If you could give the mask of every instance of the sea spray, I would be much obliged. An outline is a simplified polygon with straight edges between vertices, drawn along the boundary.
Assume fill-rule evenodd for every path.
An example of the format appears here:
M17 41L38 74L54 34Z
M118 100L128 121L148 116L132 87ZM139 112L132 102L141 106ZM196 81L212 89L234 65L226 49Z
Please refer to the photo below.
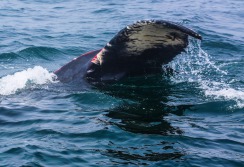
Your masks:
M227 78L228 72L221 69L221 65L216 65L216 63L212 61L211 56L204 51L201 47L200 42L195 40L191 40L188 47L186 48L186 52L176 57L177 58L168 65L175 71L175 75L170 78L175 83L188 82L192 82L196 83L207 99L216 100L232 100L236 102L236 106L230 106L230 108L235 107L240 108L244 108L244 92L243 88L234 87L224 78Z
M17 91L25 88L29 85L41 85L49 83L57 82L55 74L48 72L48 70L40 66L36 66L33 68L29 68L25 70L18 72L17 72L12 75L8 75L1 78L0 79L0 95L8 95L16 93Z

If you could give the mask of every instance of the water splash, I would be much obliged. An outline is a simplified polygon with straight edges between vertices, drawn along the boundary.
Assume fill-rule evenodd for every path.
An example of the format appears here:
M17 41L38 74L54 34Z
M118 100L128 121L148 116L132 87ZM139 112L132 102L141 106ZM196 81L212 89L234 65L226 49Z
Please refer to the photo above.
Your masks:
M243 88L239 88L235 86L235 88L230 84L226 78L228 78L228 71L223 70L211 60L211 56L204 51L200 46L201 42L193 40L189 42L189 46L186 50L186 53L184 53L179 56L173 61L168 65L177 73L171 79L174 83L189 82L193 82L197 84L204 95L207 99L222 100L226 101L227 100L235 100L236 105L232 107L244 108L244 92Z
M20 90L31 86L33 87L37 85L42 85L44 84L56 82L56 78L55 74L51 73L50 73L44 68L40 66L36 66L33 68L29 68L25 70L18 72L17 72L12 75L8 75L4 77L0 78L0 95L8 95L13 94Z

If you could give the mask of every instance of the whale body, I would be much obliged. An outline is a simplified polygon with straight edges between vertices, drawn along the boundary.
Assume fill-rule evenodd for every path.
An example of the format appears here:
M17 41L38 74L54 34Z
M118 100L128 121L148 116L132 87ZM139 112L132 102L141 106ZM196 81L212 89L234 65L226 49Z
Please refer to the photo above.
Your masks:
M67 83L75 81L84 80L90 83L96 83L117 81L125 77L152 74L162 72L162 65L166 64L173 60L174 57L184 51L188 44L188 37L190 36L200 40L202 39L201 35L192 30L181 25L173 22L162 20L143 20L127 26L120 31L101 49L95 50L81 55L54 72L57 76L59 81Z

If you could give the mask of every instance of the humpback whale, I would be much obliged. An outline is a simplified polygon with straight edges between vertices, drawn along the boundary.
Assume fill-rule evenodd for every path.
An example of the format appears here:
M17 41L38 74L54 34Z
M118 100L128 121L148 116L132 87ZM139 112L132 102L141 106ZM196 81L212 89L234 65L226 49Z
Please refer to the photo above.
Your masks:
M95 50L81 55L54 72L60 82L70 82L82 80L85 80L89 83L103 83L117 81L125 77L126 77L158 73L162 71L162 65L166 64L173 60L174 57L184 51L188 44L188 37L190 36L200 40L202 39L201 35L192 30L174 22L162 20L142 20L127 26L120 31L101 49Z

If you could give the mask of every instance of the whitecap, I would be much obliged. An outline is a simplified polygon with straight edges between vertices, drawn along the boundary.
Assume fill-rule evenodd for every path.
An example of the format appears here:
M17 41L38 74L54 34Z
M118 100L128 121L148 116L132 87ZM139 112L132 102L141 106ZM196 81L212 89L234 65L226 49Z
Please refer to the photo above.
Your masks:
M44 84L57 82L56 79L56 75L53 73L51 73L46 69L40 66L36 66L32 68L31 68L18 72L17 72L12 75L8 75L1 78L0 79L0 95L7 95L14 94L18 91L25 88L29 85L35 86L36 85L42 85Z

